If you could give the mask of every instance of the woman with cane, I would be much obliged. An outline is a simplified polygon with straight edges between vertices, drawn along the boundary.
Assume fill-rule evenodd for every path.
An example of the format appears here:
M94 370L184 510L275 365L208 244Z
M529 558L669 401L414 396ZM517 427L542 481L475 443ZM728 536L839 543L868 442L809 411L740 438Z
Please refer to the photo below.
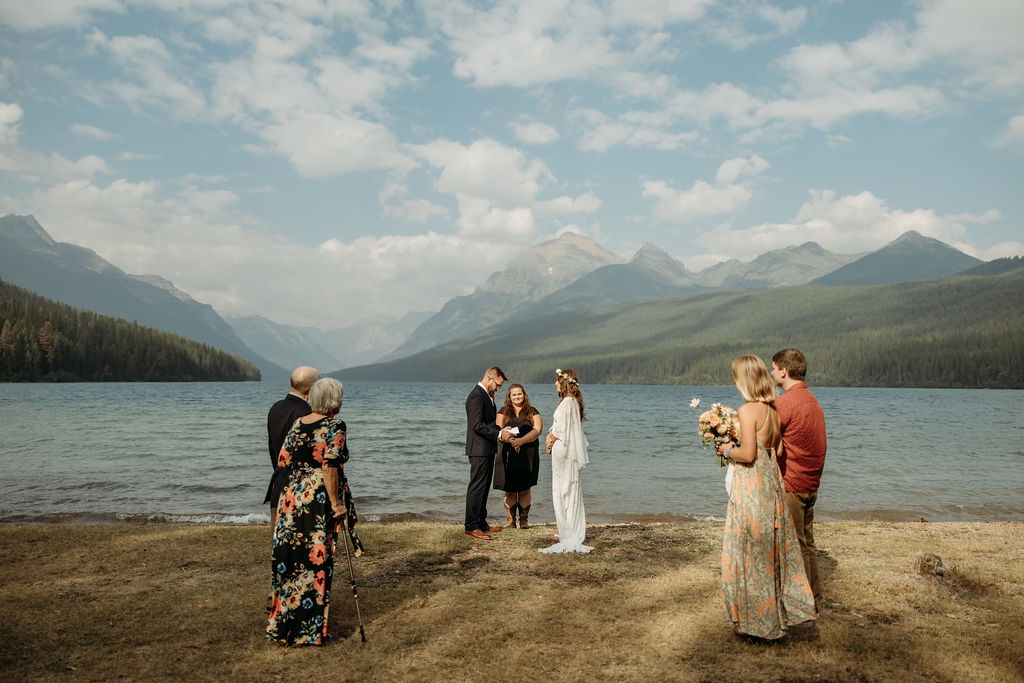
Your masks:
M337 417L342 403L343 389L341 382L331 378L320 378L311 388L308 401L313 412L297 420L286 437L278 458L278 467L287 471L287 482L280 498L273 541L271 611L268 619L267 638L290 646L321 645L327 641L327 624L334 554L340 521L347 518L343 495L340 491L341 469L348 456L345 450L346 424ZM345 533L346 553L348 549L348 533Z

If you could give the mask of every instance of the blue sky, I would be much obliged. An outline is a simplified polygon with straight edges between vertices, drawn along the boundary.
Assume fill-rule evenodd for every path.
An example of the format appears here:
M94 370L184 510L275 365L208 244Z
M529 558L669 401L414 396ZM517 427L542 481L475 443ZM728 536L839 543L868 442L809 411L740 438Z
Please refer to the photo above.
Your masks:
M55 239L87 246L128 272L158 274L223 314L262 314L278 322L334 328L374 315L437 309L451 297L469 292L526 246L575 230L627 257L647 241L660 246L693 270L811 240L840 254L874 250L912 228L984 259L1024 253L1024 4L1018 0L841 1L783 2L688 0L527 1L521 2L302 0L259 2L252 0L0 0L0 213L34 214Z

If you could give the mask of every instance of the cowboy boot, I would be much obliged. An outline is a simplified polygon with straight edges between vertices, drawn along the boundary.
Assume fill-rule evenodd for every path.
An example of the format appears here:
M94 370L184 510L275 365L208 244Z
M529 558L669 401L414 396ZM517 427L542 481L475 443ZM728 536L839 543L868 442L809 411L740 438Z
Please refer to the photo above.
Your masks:
M528 529L529 527L528 521L529 513L530 509L532 505L527 505L525 508L520 506L519 509L519 521L518 528L523 529Z
M511 506L506 502L504 506L506 511L507 517L507 525L511 528L515 528L515 518L513 510L515 506Z

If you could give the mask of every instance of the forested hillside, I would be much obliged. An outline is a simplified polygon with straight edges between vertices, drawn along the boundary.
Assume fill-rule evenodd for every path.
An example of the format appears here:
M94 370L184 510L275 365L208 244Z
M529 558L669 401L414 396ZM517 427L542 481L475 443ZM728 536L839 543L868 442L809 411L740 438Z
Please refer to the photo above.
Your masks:
M548 382L555 367L574 367L584 382L646 384L731 384L730 363L738 354L753 353L767 359L778 349L793 345L809 356L808 380L816 385L855 386L1024 388L1024 268L994 277L962 276L873 286L835 287L812 285L756 291L711 291L684 296L512 321L413 356L385 364L348 369L338 374L345 379L377 379L474 381L491 364L499 364L515 381Z
M56 302L0 280L0 381L256 381L260 379L259 369L249 362L208 345L176 335Z

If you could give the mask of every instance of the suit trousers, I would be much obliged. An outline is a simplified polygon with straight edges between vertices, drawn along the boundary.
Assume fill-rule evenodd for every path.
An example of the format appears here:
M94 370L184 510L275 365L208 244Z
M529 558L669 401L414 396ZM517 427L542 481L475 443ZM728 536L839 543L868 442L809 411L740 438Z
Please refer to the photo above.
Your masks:
M799 542L806 572L814 597L816 610L820 601L820 585L817 560L817 551L813 534L813 514L817 493L799 493L786 491L787 505L791 513Z
M470 531L477 529L487 531L489 526L486 520L487 514L486 505L493 474L494 460L494 454L486 456L470 456L468 459L470 463L470 480L467 488L466 499L465 530Z

